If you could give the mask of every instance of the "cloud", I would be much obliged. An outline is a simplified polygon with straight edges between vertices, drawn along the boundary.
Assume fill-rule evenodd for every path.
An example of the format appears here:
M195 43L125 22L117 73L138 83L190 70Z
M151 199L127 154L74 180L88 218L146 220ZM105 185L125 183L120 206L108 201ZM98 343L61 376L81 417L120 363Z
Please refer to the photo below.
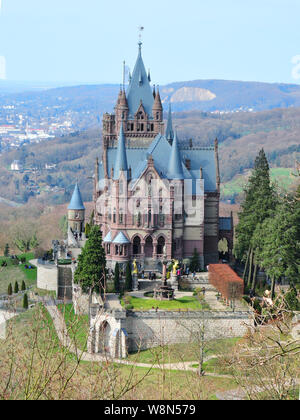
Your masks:
M292 70L292 78L296 80L300 80L300 55L295 55L292 59L291 61L294 66Z
M6 78L6 60L4 56L0 56L0 80L5 80Z

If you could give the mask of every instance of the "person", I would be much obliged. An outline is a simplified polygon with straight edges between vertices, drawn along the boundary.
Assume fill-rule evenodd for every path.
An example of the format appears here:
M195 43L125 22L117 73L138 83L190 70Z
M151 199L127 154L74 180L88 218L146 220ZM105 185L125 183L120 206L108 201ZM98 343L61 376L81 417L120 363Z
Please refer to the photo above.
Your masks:
M194 270L193 275L193 279L195 279L196 272Z
M186 270L186 274L189 275L189 267L187 267Z
M206 290L204 286L202 289L203 296L205 296L205 295Z
M153 279L152 278L152 274L150 270L149 275L149 280Z
M145 273L143 269L142 274L142 279L146 278L145 277Z

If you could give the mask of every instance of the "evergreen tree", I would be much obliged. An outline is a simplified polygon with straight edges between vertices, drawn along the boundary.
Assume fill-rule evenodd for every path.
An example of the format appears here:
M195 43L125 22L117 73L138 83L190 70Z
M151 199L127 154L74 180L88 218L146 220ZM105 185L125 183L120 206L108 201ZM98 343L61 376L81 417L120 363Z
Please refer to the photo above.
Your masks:
M16 295L19 291L19 286L17 281L16 280L14 287L14 292Z
M105 251L102 245L102 238L100 230L98 226L94 226L91 230L89 237L78 258L78 266L75 273L74 278L75 283L80 284L82 288L83 292L91 294L95 290L99 291L105 287L106 265L106 260Z
M132 279L131 264L129 263L127 263L126 269L126 273L125 290L128 291L132 291Z
M10 283L8 287L8 294L10 297L13 293L12 284Z
M9 256L9 252L10 252L9 248L9 244L7 243L6 243L4 251L4 256L7 257Z
M299 311L300 309L300 301L298 293L294 285L292 284L289 290L285 295L284 297L289 309L292 311Z
M194 250L194 253L191 260L190 265L190 270L191 272L195 272L199 270L200 264L200 259L199 252L198 254L196 247Z
M90 217L90 222L89 223L90 227L93 227L94 225L94 210L93 210Z
M241 206L241 211L239 214L239 222L236 228L236 238L234 252L237 259L246 262L244 274L244 280L247 280L246 275L248 269L248 287L253 280L255 284L255 279L251 279L254 273L256 276L257 264L256 264L253 271L253 264L257 261L256 250L259 246L255 241L254 233L258 225L263 223L264 220L273 214L277 203L277 197L274 188L271 184L268 161L262 148L255 161L254 168L244 192L245 198Z
M26 289L26 285L24 280L23 279L21 287L21 291L25 291Z
M115 293L119 293L120 291L120 270L119 265L120 264L116 263L114 274L114 285Z
M88 238L91 230L91 225L88 223L86 223L85 226L85 234L86 238Z
M260 233L263 239L263 245L259 252L259 258L261 265L272 280L272 296L274 296L275 281L280 279L281 277L289 279L291 281L298 281L300 274L300 219L299 204L297 200L290 201L289 199L285 198L280 205L277 206L275 215L265 220L262 225Z
M28 297L26 293L25 292L23 299L23 307L24 309L28 309Z

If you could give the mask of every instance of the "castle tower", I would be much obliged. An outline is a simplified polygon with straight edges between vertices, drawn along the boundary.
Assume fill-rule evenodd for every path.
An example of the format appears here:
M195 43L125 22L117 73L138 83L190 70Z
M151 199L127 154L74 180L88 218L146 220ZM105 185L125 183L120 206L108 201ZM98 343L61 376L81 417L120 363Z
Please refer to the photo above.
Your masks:
M132 74L129 79L129 83L126 93L124 86L121 86L114 114L104 114L103 119L103 147L104 153L103 160L106 161L106 149L117 147L117 141L120 130L120 126L123 125L126 144L130 147L147 147L158 134L163 134L164 130L163 115L163 109L159 92L156 95L155 88L153 93L150 83L151 81L150 72L147 74L142 56L142 44L140 41L137 60ZM110 175L105 172L105 177Z
M83 202L78 184L76 183L72 197L71 201L68 207L68 228L72 230L73 233L77 233L79 235L84 233L85 227L85 208Z

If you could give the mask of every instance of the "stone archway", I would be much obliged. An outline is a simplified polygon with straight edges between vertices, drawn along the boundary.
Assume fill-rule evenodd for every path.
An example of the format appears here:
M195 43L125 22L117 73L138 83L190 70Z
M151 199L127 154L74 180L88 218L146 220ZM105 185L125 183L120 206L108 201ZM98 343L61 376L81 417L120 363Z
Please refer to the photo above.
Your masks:
M152 258L153 254L153 240L151 236L149 236L146 238L145 245L145 257L148 258Z
M110 353L110 347L111 329L110 324L106 321L105 321L100 325L99 332L99 353Z

